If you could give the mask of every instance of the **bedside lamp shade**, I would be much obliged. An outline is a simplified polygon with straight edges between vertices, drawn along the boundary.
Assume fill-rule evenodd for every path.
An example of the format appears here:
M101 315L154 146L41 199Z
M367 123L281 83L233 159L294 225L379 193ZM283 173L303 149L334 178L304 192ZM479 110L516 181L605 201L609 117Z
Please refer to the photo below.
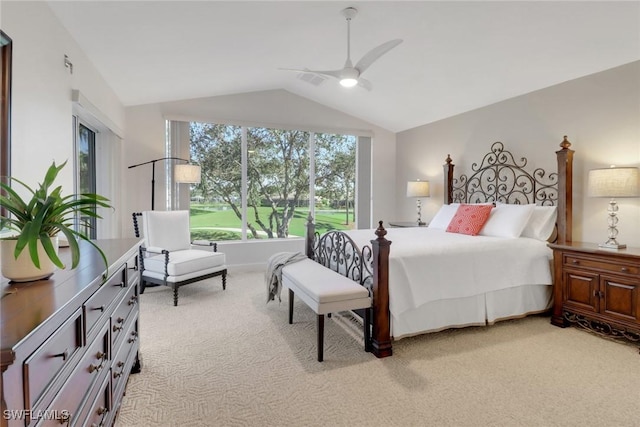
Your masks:
M174 179L176 183L201 183L201 168L197 165L186 164L184 165L176 165L174 168Z
M424 197L430 197L430 189L428 181L407 181L407 196L412 198L417 197L417 198Z
M596 169L589 171L588 180L588 195L591 197L606 197L610 198L608 210L608 240L604 243L598 246L611 249L622 249L627 246L624 244L619 244L616 239L618 234L617 226L618 220L617 216L618 208L615 198L634 197L640 196L640 176L638 168L632 167L624 167L618 168L613 166L609 168Z
M596 169L589 171L588 180L588 195L591 197L608 197L612 198L627 197L636 197L640 196L639 172L638 168L630 167L612 167L610 168Z

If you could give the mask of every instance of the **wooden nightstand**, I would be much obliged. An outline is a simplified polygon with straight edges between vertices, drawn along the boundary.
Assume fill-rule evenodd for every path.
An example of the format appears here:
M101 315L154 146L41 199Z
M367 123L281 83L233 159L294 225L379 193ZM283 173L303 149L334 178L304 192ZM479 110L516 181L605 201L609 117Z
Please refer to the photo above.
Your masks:
M574 324L600 334L615 338L626 339L640 344L640 248L631 248L616 250L603 249L592 243L573 242L566 244L549 244L554 252L554 303L551 324L562 327Z
M393 222L389 222L389 226L394 227L400 227L404 228L405 227L427 227L429 223L423 223L419 225L418 224L417 222L409 222L395 221L391 221Z

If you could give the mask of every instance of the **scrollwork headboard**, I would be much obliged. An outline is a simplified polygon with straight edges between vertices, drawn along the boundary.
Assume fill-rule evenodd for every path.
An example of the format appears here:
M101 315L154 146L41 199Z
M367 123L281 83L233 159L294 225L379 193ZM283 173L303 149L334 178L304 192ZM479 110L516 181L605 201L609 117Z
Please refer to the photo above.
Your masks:
M468 175L463 174L454 179L454 164L448 154L444 168L445 203L469 203L498 202L513 204L534 204L558 207L557 225L557 241L571 242L572 214L572 168L573 150L568 149L571 145L565 135L561 145L561 150L557 151L558 170L550 174L541 168L536 168L531 171L527 167L528 161L524 156L517 160L511 152L506 150L502 142L495 142L491 145L490 152L484 155L481 162L472 164L472 173Z

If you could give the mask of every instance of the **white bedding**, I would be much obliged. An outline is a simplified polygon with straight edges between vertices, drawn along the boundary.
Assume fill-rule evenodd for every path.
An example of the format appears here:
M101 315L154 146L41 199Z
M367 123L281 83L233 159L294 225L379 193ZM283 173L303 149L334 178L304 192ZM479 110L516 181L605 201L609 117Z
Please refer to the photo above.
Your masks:
M496 319L487 319L485 294L493 293L497 291L533 285L552 285L550 262L552 253L545 242L529 238L506 238L482 236L469 236L426 227L414 228L390 228L385 238L392 241L389 262L389 295L391 316L399 325L405 314L414 318L421 307L440 301L473 299L483 311L483 320L491 321ZM372 230L353 230L346 233L360 246L368 245L375 236ZM396 338L400 335L419 333L421 329L413 330L394 331L392 326L392 332ZM547 300L540 307L534 306L537 312L546 309ZM520 314L517 310L509 316Z

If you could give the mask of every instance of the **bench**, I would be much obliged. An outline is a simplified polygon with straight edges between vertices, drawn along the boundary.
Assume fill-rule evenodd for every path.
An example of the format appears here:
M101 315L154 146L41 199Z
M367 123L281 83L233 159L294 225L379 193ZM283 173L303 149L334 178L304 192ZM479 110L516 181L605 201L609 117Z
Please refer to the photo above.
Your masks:
M371 305L371 299L367 289L356 282L310 259L306 259L301 261L285 265L282 270L282 284L289 289L289 324L293 324L293 308L294 294L307 304L317 315L317 339L318 361L323 362L324 326L324 315L347 310L365 309L364 332L365 351L370 351L369 313Z

